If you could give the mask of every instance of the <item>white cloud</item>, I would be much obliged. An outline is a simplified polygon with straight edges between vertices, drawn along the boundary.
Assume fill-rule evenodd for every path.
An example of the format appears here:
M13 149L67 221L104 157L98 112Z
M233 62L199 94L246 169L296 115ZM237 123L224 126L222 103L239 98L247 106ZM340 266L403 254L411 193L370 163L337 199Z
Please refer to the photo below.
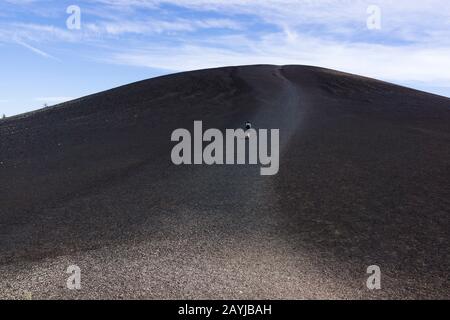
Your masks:
M34 3L38 1L36 0L5 0L5 2L18 5Z
M332 68L396 82L418 82L450 87L450 3L446 0L413 1L399 0L379 0L375 3L382 8L382 30L374 32L366 29L367 7L375 2L370 0L270 0L263 1L247 0L138 0L135 6L170 4L205 12L214 11L232 17L242 14L254 16L267 23L277 27L273 30L264 32L258 39L254 34L243 32L238 35L181 40L175 44L155 47L142 46L124 50L117 50L108 60L118 63L178 71L230 65L265 63L278 64L306 64ZM111 5L124 5L128 1L122 0L101 0Z
M149 19L145 21L132 21L126 20L120 21L105 21L97 23L90 23L85 26L88 30L100 35L102 34L119 35L128 33L141 34L157 34L165 32L192 32L201 29L227 29L238 30L242 28L239 22L228 19L202 19L196 20L178 19L174 19L171 21Z
M256 64L264 63L277 64L303 64L327 67L392 81L417 81L444 84L450 86L450 73L443 70L450 70L450 47L430 48L421 45L395 46L361 43L341 43L337 41L325 40L299 34L274 33L266 36L259 40L241 39L235 37L231 43L227 38L214 40L223 43L230 43L230 46L215 47L198 44L186 43L182 45L119 51L114 54L111 61L116 63L170 70L176 71L191 70L229 65Z
M27 40L37 42L62 41L69 42L74 42L82 39L83 34L75 32L71 32L70 30L56 27L51 25L47 25L32 23L14 23L10 25L4 25L2 26L4 30L10 30L9 39L11 39L12 34L14 39Z

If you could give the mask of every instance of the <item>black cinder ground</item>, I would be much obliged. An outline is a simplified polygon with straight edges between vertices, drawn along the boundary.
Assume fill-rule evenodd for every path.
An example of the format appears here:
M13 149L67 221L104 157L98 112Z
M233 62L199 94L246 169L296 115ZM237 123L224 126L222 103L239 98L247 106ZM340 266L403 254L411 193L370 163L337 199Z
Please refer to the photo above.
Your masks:
M214 69L183 73L142 81L39 111L0 121L0 298L35 298L89 299L110 298L293 299L320 298L335 299L408 298L450 299L448 276L449 271L450 151L450 100L382 82L326 69L301 66L273 66L266 65ZM178 128L192 129L194 120L202 120L205 128L241 128L247 119L259 128L280 128L281 140L280 171L276 176L259 176L259 166L174 166L170 159L172 131ZM382 290L371 291L366 288L366 268L371 265L379 265L382 272ZM82 290L72 291L66 288L68 265L79 265L82 273Z

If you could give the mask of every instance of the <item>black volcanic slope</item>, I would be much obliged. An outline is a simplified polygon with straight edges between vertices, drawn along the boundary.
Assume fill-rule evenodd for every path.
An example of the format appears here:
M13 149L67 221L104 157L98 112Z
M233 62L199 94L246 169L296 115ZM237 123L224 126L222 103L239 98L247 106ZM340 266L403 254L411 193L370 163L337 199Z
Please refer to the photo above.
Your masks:
M176 74L135 83L35 112L0 121L0 298L357 298L450 298L449 280L450 146L450 99L428 94L370 79L320 68L297 66L250 66L223 68ZM259 128L281 128L282 155L279 175L259 176L259 166L174 166L170 160L172 130L179 128L193 130L193 120L202 120L205 128L239 128L248 119ZM371 291L366 288L366 268L371 265L379 265L382 272L382 290ZM82 290L66 290L67 266L77 264L82 271Z

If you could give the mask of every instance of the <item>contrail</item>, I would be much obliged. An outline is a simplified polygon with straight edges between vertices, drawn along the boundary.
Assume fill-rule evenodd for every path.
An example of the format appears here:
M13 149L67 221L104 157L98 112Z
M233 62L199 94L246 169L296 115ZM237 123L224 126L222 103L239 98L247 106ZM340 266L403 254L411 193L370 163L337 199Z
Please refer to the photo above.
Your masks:
M56 60L57 61L59 61L59 59L45 52L30 45L18 39L15 39L15 42L20 45L43 57Z

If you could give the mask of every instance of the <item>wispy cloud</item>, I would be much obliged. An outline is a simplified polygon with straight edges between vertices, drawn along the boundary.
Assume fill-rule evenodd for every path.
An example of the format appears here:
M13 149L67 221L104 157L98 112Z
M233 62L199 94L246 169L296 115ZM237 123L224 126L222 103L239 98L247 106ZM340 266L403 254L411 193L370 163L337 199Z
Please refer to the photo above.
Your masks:
M281 33L266 37L260 41L252 42L250 46L244 44L242 50L236 50L236 45L232 48L215 48L198 45L185 45L173 47L150 48L138 50L124 50L113 55L112 61L123 64L178 71L217 67L223 65L233 65L267 63L280 64L303 64L327 67L393 81L407 81L440 82L450 86L450 73L441 70L450 70L450 48L440 48L430 49L419 46L397 47L359 43L345 45L332 41L326 41L298 35L293 39L291 34L284 37Z
M37 2L39 0L5 0L5 2L13 4L28 4Z
M102 34L119 35L130 33L145 35L146 34L157 34L165 32L191 32L202 29L228 29L237 30L242 29L241 23L228 19L207 19L199 20L177 19L170 20L172 21L149 19L144 21L105 21L97 23L92 23L85 25L88 30L100 35Z

